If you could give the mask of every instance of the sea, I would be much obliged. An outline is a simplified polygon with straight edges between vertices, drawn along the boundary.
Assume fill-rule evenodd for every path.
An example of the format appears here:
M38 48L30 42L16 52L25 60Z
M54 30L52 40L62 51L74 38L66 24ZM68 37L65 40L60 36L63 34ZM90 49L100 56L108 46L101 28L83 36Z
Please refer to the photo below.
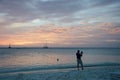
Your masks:
M26 71L43 70L61 68L75 68L76 66L76 54L77 50L83 51L82 61L83 61L84 66L88 67L91 66L103 66L112 65L112 66L116 65L120 65L120 48L46 48L48 49L42 48L0 48L0 73L6 73L13 72Z

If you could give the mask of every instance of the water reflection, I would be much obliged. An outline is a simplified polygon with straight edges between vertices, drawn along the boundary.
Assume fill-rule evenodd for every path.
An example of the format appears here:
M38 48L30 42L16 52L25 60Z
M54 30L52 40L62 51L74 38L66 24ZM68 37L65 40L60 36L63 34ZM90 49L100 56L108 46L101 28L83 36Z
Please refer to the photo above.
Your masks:
M74 49L70 50L71 49L67 50L60 50L62 49L58 50L59 49L55 50L33 50L35 49L31 50L32 49L28 50L17 50L19 51L15 50L11 51L11 54L9 54L9 51L6 51L6 54L3 50L4 54L5 55L1 54L0 55L1 55L0 58L0 67L16 66L33 66L40 65L38 66L47 65L55 65L62 64L60 65L69 64L74 64L72 65L76 64L76 60L75 51ZM107 54L103 55L105 54L96 54L98 53L93 54L95 53L91 54L93 53L88 54L86 50L82 58L82 59L84 63L85 64L89 64L93 63L91 64L100 63L119 63L120 59L120 56L118 55L110 54L112 55ZM58 58L59 60L59 61L57 60Z

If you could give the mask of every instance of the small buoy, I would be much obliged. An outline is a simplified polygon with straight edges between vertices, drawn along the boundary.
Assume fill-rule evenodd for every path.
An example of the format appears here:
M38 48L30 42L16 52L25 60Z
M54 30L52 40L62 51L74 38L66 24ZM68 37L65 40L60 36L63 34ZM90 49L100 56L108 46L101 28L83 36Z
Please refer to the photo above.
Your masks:
M57 60L58 61L59 61L58 57Z

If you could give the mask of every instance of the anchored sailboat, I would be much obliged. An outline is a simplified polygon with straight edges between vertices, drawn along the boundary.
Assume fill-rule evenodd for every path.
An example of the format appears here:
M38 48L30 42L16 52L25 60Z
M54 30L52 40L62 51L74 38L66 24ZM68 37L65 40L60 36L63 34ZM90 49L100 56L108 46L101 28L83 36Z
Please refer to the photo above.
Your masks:
M47 46L43 46L44 49L48 49L50 47Z
M48 49L49 48L47 44L47 40L45 44L43 47L44 49Z
M12 48L11 47L10 43L8 48Z

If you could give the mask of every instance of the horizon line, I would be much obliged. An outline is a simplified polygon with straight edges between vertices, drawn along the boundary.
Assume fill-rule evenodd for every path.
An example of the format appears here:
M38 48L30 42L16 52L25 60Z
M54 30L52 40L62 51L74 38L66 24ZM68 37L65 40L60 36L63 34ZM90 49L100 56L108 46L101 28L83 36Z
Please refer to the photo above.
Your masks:
M105 47L48 47L48 49L61 48L120 48L120 47L107 47L103 46ZM44 47L37 47L29 46L31 47L25 46L12 46L14 47L11 46L12 49L21 48L19 49L26 48L26 49L29 48L27 49L32 48L37 48L44 49ZM9 46L0 46L0 48L9 48Z

